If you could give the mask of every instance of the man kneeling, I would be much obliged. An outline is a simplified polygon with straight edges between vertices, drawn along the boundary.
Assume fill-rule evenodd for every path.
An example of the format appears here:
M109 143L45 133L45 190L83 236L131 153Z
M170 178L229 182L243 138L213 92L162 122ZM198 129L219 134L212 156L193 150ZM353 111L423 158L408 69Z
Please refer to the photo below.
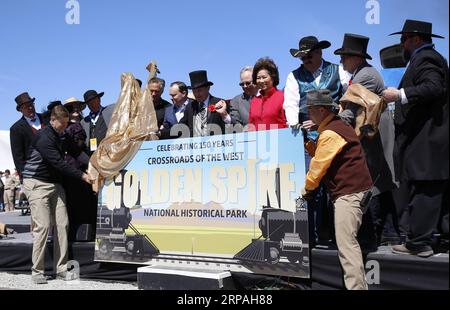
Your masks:
M313 196L312 192L317 189L322 179L323 179L331 195L334 205L336 240L340 262L344 272L344 280L346 288L350 290L368 290L367 286L361 250L356 237L362 221L364 209L361 205L361 201L366 193L372 186L372 181L360 142L353 128L342 121L335 113L337 106L333 101L328 89L322 90L312 90L307 93L307 107L310 119L319 126L319 136L316 144L311 141L306 143L306 148L312 157L303 192L305 198Z

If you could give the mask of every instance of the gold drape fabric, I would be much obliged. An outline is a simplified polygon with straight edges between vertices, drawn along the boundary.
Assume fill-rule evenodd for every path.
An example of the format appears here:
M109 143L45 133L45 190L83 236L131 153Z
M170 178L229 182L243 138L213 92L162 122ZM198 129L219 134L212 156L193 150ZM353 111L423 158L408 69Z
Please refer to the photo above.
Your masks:
M344 110L347 103L352 103L362 107L357 110L355 130L359 138L366 137L371 138L375 136L378 131L378 126L382 112L386 109L387 104L383 98L370 91L360 84L351 84L346 92L340 100L340 104Z
M91 157L88 171L90 176L95 179L93 186L94 191L98 191L103 184L104 179L115 176L133 159L144 140L154 140L158 139L154 133L158 131L156 114L150 92L147 86L143 94L134 76L130 73L124 73L121 77L121 92L110 121L108 130L106 136L101 142L98 148ZM155 72L150 72L150 77L155 76Z

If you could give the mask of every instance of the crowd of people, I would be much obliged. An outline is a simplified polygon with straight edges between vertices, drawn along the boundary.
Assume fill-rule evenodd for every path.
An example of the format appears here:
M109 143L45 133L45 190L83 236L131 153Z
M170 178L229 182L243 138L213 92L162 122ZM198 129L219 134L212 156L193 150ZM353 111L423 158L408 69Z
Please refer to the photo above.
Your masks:
M158 77L150 79L146 88L151 93L159 130L156 134L161 139L206 136L233 131L267 130L289 128L295 133L303 132L305 151L305 167L307 172L303 195L307 199L311 225L310 242L314 244L326 239L335 239L347 289L367 289L361 248L367 243L376 247L389 238L398 244L392 247L392 252L427 257L433 255L432 238L436 230L448 235L448 66L444 57L433 48L432 37L442 38L432 33L432 24L423 21L406 20L402 31L398 32L408 65L399 88L386 88L380 73L368 62L373 58L366 52L370 38L355 34L345 34L341 48L333 52L341 57L341 65L324 60L322 50L331 47L331 42L311 36L301 37L298 47L290 50L291 56L299 59L300 66L289 73L283 90L279 89L280 79L277 65L268 57L259 59L254 66L246 66L240 72L241 93L229 101L213 96L206 69L190 72L190 86L178 80L170 84L169 93L172 103L162 99L166 81ZM66 268L68 240L74 240L79 225L88 223L95 227L97 197L90 187L90 177L85 173L90 157L105 137L114 107L102 105L101 99L104 93L89 89L82 101L72 97L62 102L51 102L46 113L36 113L33 99L26 91L15 98L17 109L23 116L10 129L13 158L30 205L34 229L33 261L32 276L35 283L46 283L44 272L44 250L50 227L54 225L59 252L57 270L58 277L71 278ZM364 106L340 99L356 85L361 85L382 102L395 102L394 119L387 109L380 108L380 118L375 131L369 135L361 126L361 114L370 113ZM12 182L9 173L4 182L5 204L10 208ZM87 105L89 112L86 117L82 113Z

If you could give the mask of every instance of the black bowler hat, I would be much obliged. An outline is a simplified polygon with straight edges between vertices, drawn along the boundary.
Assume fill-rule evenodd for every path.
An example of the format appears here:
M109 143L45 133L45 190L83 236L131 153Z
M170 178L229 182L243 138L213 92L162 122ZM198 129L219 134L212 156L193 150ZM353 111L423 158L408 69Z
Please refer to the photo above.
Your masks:
M330 90L326 89L322 89L314 90L316 89L312 90L311 90L306 93L306 107L323 106L328 106L337 107L338 105L336 104L331 96L331 94Z
M16 110L19 111L20 111L20 107L24 104L35 101L35 98L31 98L28 92L24 92L16 97L15 100L17 107L16 105Z
M407 33L411 33L427 35L438 38L444 38L443 36L432 34L432 24L427 22L415 20L406 20L403 27L402 31L392 33L391 35Z
M302 57L306 55L310 52L316 49L325 49L331 46L330 42L325 40L321 41L318 41L317 37L313 36L308 36L300 39L299 44L299 49L290 49L290 52L293 57Z
M199 71L194 71L189 73L191 84L192 85L187 87L190 89L194 89L207 86L210 86L215 85L212 82L208 81L207 75L207 71L203 70L197 70Z
M333 53L336 55L350 55L363 57L367 59L372 59L372 57L367 53L367 49L369 38L367 37L355 34L346 33L344 36L344 39L342 47L338 49Z
M84 102L87 103L93 99L99 97L97 98L101 98L104 94L104 92L98 93L94 90L89 90L84 93Z

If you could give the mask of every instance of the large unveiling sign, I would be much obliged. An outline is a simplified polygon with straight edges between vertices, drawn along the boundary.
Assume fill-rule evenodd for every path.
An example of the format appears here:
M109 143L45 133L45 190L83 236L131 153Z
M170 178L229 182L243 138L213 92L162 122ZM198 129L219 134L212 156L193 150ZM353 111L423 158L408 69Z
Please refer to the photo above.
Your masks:
M192 268L215 269L299 277L309 277L309 252L307 210L300 196L301 188L304 184L305 172L304 151L301 134L295 135L288 129L283 129L198 138L155 141L145 142L137 154L120 175L107 181L101 192L97 225L96 260L127 263L185 266Z

